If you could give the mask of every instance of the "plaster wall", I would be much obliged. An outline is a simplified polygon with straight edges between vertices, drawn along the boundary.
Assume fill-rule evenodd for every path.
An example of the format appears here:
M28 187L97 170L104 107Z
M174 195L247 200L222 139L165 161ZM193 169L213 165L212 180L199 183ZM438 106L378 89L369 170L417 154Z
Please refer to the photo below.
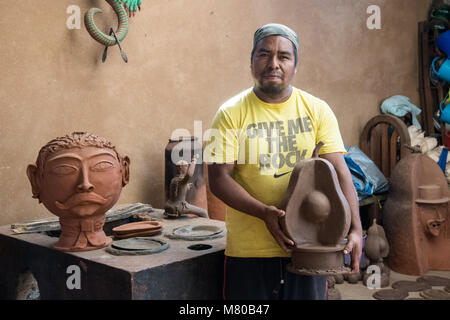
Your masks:
M249 67L253 33L261 25L271 22L285 23L298 32L300 40L299 66L293 84L327 101L337 116L345 143L357 146L362 127L373 116L379 113L380 102L391 95L402 94L410 97L413 103L419 105L418 82L417 23L426 19L429 0L161 0L155 1L143 0L142 11L130 20L129 33L122 44L130 61L124 64L117 47L109 48L106 63L100 62L104 47L93 41L84 28L83 15L92 6L104 10L94 18L104 32L117 24L113 11L104 0L13 1L2 0L0 4L1 15L0 54L0 225L40 218L52 215L31 196L31 190L25 171L27 165L35 161L39 149L51 139L75 131L89 131L109 139L117 146L119 151L131 158L131 183L124 188L119 203L144 202L160 208L164 202L164 148L174 129L184 128L194 135L194 121L202 121L203 130L207 129L219 105L232 96L253 85ZM381 8L381 29L367 29L368 6L374 4ZM65 11L72 4L81 8L81 29L68 29L66 22L70 15Z

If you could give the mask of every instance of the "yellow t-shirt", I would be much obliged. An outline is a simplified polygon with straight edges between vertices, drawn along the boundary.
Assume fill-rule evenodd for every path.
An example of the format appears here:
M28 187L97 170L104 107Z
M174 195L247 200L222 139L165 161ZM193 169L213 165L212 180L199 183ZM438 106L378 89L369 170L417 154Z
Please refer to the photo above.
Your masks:
M345 152L336 117L327 103L295 87L289 99L281 104L269 104L259 99L251 88L232 98L222 105L214 117L210 131L211 137L204 150L204 160L209 163L237 163L232 176L250 195L267 205L279 206L287 188L292 170L297 162L311 157L316 144L320 141L324 142L319 154ZM226 255L236 257L286 257L290 255L282 250L267 229L263 221L248 214L243 213L227 206L226 219L227 236Z

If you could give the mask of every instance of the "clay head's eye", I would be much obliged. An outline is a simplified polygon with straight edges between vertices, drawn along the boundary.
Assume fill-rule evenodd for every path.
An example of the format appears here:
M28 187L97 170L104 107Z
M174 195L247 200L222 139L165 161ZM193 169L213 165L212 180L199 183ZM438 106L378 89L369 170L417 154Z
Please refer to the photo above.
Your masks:
M110 169L114 167L114 166L111 162L107 161L102 161L91 167L92 172L93 171L105 171Z
M74 167L69 165L60 165L53 167L51 170L54 174L59 175L68 175L73 174L77 172L77 168Z

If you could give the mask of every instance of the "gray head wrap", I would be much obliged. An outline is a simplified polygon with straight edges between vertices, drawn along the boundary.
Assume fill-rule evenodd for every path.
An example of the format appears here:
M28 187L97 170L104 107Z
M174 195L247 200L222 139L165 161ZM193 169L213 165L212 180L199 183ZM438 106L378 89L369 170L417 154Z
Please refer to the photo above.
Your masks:
M299 43L297 34L293 30L288 27L284 25L280 24L270 23L272 24L267 24L261 27L256 31L254 35L253 46L253 50L254 50L258 42L262 39L269 36L276 35L281 36L289 40L293 43L295 50L295 54L297 57L298 47Z

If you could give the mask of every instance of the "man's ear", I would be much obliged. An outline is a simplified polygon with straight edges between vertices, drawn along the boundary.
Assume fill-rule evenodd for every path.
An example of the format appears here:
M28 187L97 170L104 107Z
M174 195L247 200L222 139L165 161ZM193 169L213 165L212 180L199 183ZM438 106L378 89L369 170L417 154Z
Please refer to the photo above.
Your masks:
M27 175L30 182L31 183L33 198L39 199L39 203L40 201L39 197L41 186L41 176L40 178L38 167L34 164L30 164L27 168Z
M121 160L122 181L122 187L126 186L129 182L130 172L130 160L128 156L124 156Z

